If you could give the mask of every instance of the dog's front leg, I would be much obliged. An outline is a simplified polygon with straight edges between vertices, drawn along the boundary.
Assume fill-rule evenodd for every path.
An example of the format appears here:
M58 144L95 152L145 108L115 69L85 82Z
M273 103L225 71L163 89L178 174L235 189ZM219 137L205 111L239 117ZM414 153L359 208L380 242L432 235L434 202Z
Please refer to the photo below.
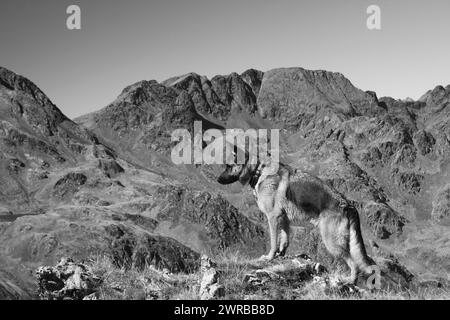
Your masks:
M278 235L279 221L279 217L280 215L276 212L271 212L271 213L267 215L269 227L270 239L270 250L268 254L261 257L260 260L266 260L270 261L274 259L276 254L278 250Z

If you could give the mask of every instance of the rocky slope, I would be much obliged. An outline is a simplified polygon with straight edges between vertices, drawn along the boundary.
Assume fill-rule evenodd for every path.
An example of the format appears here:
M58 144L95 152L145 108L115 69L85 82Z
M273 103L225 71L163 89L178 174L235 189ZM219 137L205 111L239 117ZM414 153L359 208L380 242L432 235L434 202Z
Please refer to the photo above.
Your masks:
M63 255L85 260L102 252L118 267L137 268L148 265L177 272L189 272L198 268L199 253L207 253L214 256L224 251L239 251L256 257L266 250L266 221L256 206L251 191L237 185L223 186L214 181L222 168L211 165L174 165L169 155L172 147L171 134L174 129L183 128L193 132L194 121L202 121L203 130L211 128L281 128L281 160L319 176L356 203L360 212L367 249L373 257L389 257L412 272L419 281L445 280L450 270L450 172L449 167L450 137L450 87L436 87L417 101L399 101L357 89L342 74L296 68L270 70L265 73L251 69L242 73L208 78L192 73L162 81L140 81L124 89L111 104L100 110L71 121L65 117L37 87L28 80L5 69L0 69L0 180L0 297L23 297L34 292L32 270L44 264L54 265ZM291 254L305 252L329 268L343 267L327 254L316 230L304 221L292 227ZM378 242L375 247L369 244L369 239Z
M412 275L392 257L377 258L377 263L380 268L380 277L375 277L367 281L359 280L357 285L346 283L342 274L329 270L323 265L304 254L282 257L270 262L266 262L250 259L235 254L220 256L215 261L205 255L200 256L200 270L187 274L170 272L166 269L160 269L150 266L142 270L130 269L126 270L115 267L109 260L103 259L88 260L81 263L63 257L56 266L46 266L38 268L36 272L40 298L47 300L90 300L131 299L135 300L184 299L210 300L217 299L267 300L344 299L448 299L449 290L436 283L419 284Z
M18 213L26 209L38 211L41 204L35 194L40 188L44 180L49 179L50 172L54 168L62 168L77 164L83 157L83 153L89 145L95 145L95 138L85 130L63 115L59 109L52 103L38 87L28 80L0 67L0 141L1 181L2 187L0 195L2 213Z
M112 117L103 119L109 123L118 123L111 128L120 132L110 141L107 135L98 136L64 116L32 82L3 68L0 71L0 168L1 172L0 205L0 298L31 297L36 293L32 270L38 266L57 261L61 256L69 254L78 260L105 253L118 267L141 267L149 265L178 272L196 271L199 251L254 244L256 248L264 248L264 231L238 212L227 200L207 192L182 191L182 179L175 181L165 171L170 140L165 134L174 128L187 127L195 120L203 119L196 111L187 93L177 93L153 82L145 82L126 88L111 110ZM156 156L157 165L153 167L140 159L138 150L131 157L124 151L129 147L128 140L121 147L119 138L135 140L137 144L154 143L159 144L148 154L160 152L161 156ZM134 110L128 113L119 111L139 101L146 101L150 104L160 104L159 109L136 115ZM138 129L152 119L158 118L159 126L155 125L141 136ZM179 209L186 213L181 217L171 213ZM154 99L153 94L162 96L161 101ZM166 108L169 100L175 108ZM221 216L213 215L218 209Z
M449 270L448 189L449 177L450 125L448 96L449 88L438 87L428 92L418 101L402 101L389 98L378 98L374 92L365 92L355 87L342 74L323 71L311 71L300 68L273 69L265 73L249 70L240 75L234 73L209 79L193 73L169 79L160 84L179 95L187 93L198 115L217 125L228 128L282 128L281 150L283 161L315 174L328 182L359 205L367 237L375 239L400 256L417 272L427 277L446 276ZM243 213L251 219L264 225L264 220L254 205L249 191L244 190L244 198L238 186L222 187L214 183L215 169L206 167L193 170L177 171L173 178L179 181L180 176L189 176L189 188L208 189L212 187L220 192ZM326 255L313 230L308 225L294 228L294 248L313 250L312 245L319 255ZM98 127L101 122L86 121L84 116L78 122L93 130L100 136L106 135ZM110 114L108 107L97 112L99 118L108 118ZM131 154L142 154L142 149L136 150ZM148 128L141 125L141 131L145 132ZM152 144L144 143L148 149Z

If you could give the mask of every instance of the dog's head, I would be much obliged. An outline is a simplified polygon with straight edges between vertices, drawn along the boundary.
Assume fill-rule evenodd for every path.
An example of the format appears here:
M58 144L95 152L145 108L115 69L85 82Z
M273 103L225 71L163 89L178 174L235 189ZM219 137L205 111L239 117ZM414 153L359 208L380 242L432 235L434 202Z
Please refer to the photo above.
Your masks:
M243 170L244 170L245 165L241 164L230 164L232 165L227 164L225 169L222 173L218 178L217 181L221 184L230 184L235 182L239 180Z
M217 180L220 184L230 184L238 181L245 185L249 181L256 170L258 164L252 164L252 161L249 161L249 157L247 152L245 152L244 163L238 163L237 158L236 151L233 155L233 159L231 164L226 164L225 170L222 173Z

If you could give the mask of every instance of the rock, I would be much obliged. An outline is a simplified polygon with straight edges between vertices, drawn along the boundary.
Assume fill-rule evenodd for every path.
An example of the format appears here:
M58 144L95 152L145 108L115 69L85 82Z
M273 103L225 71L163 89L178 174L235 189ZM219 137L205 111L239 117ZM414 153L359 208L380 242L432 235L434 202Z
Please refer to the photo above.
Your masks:
M391 176L393 177L394 181L398 186L402 188L402 190L413 195L418 194L422 189L422 183L425 177L421 174L409 171L403 171L398 168L394 168L391 172Z
M363 151L360 156L362 161L367 167L372 168L378 165L381 165L382 161L382 154L378 148L376 147L370 147L366 149L368 150Z
M432 151L434 146L436 142L436 140L431 133L427 132L423 130L420 130L415 133L413 137L414 141L415 144L422 155L426 155L428 154Z
M25 164L21 161L17 159L10 159L8 164L7 166L10 173L14 174L18 174L21 169L25 168Z
M38 293L41 299L46 300L80 300L94 293L97 288L100 284L100 279L94 275L90 269L85 264L75 263L71 258L62 258L58 264L54 267L41 267L36 270L36 275L38 283Z
M171 148L176 144L171 139L171 133L178 128L188 129L192 134L195 120L202 122L204 130L211 128L223 129L222 127L209 121L199 114L200 106L208 105L203 94L200 90L199 76L186 76L186 79L173 80L174 84L166 85L153 81L141 81L125 88L115 101L101 110L76 119L77 122L110 141L121 144L138 159L141 159L145 164L155 157L155 152L170 156ZM163 83L172 83L169 80Z
M366 218L366 222L376 236L381 239L388 239L391 235L398 236L401 234L404 226L407 222L407 219L402 216L391 208L387 204L378 202L370 201L365 204L363 210Z
M401 289L401 288L406 289L404 288L411 289L415 284L415 276L409 271L405 265L401 263L399 259L393 254L389 252L385 249L380 247L375 241L371 241L371 244L374 255L374 259L380 271L380 281L381 289L391 287Z
M262 82L262 81L264 74L262 71L259 71L254 69L251 69L247 70L241 74L242 79L251 87L253 92L256 97L258 97Z
M264 248L264 230L250 221L225 199L219 195L215 195L208 192L192 192L184 187L167 186L158 188L157 193L158 197L165 203L164 209L159 212L157 216L157 220L162 221L170 221L174 226L182 222L181 218L206 228L208 237L217 242L216 249L224 249L237 244L244 244L250 247L255 247Z
M192 130L193 121L202 121L203 128L280 128L281 155L294 167L310 172L332 185L360 210L364 240L375 234L391 252L406 254L405 268L424 272L426 277L447 277L448 239L446 194L450 152L450 86L438 86L428 92L418 101L402 101L359 90L340 73L306 70L301 68L275 69L265 73L250 69L241 74L233 73L209 78L192 73L172 78L160 83L154 80L137 82L125 88L117 98L105 108L77 119L76 123L67 118L34 83L8 70L0 67L0 202L7 212L32 214L36 208L45 208L45 214L39 216L3 217L0 226L0 256L9 270L16 270L11 261L29 269L65 255L83 260L95 251L107 252L119 266L144 268L146 262L158 267L189 272L198 264L198 252L214 252L218 250L241 250L250 256L262 254L267 244L266 221L257 208L250 190L237 185L219 186L216 181L218 166L175 166L170 159L171 133L176 129ZM314 259L333 269L337 262L326 255L318 231L295 225L290 250L311 253ZM17 270L11 278L28 280L29 273ZM110 178L118 175L120 181Z
M75 203L81 206L108 206L112 204L112 203L106 200L99 199L99 198L87 192L86 193L82 192L84 193L78 193L72 198L74 203Z
M216 269L216 265L210 258L205 255L201 256L201 279L200 284L199 295L201 300L209 300L223 297L225 294L225 290L224 286L219 284L219 274Z
M177 92L184 91L188 93L192 100L196 110L203 114L207 114L219 120L227 121L234 112L245 112L251 114L255 112L257 108L256 103L256 97L261 83L262 73L255 70L249 70L240 75L234 73L224 76L218 75L209 80L205 77L192 73L178 77L171 78L163 82L166 86L176 89Z
M262 268L250 272L245 275L243 281L246 286L246 292L255 292L264 293L263 297L273 297L275 291L279 288L289 288L291 297L293 293L295 298L301 299L306 296L311 298L311 292L315 292L318 288L326 296L330 297L332 296L341 298L350 296L358 298L380 289L403 290L414 288L413 276L394 256L387 254L380 254L375 243L375 248L377 265L371 266L375 273L371 276L360 275L357 284L349 283L345 274L339 273L328 273L326 269L319 263L312 260L306 255L300 255L278 258L270 262L262 262ZM259 299L263 298L259 295Z
M441 111L447 106L450 101L450 85L444 88L445 87L438 85L434 89L429 91L420 98L419 101L424 102L429 106L431 110L426 110L429 112L433 112L433 113Z
M357 286L343 281L340 276L333 274L329 274L324 266L312 260L305 254L280 258L268 263L268 265L254 271L245 275L243 280L246 285L246 291L264 293L263 297L271 298L276 290L283 288L291 290L290 296L294 295L295 299L302 299L304 295L310 297L310 290L314 291L319 289L323 295L330 296L346 297L351 295L358 297L364 290ZM261 299L261 295L257 298Z
M312 71L299 68L272 69L265 73L257 100L259 111L261 116L275 121L287 129L293 129L314 127L314 122L319 123L319 119L323 119L333 113L338 113L340 119L358 114L367 115L375 115L385 111L377 103L377 99L371 95L356 88L342 74L323 71Z
M359 297L364 290L357 286L351 283L344 282L338 277L334 275L328 275L324 276L315 276L312 281L314 284L318 285L325 295L332 296L337 296L341 298L352 296L355 297Z
M100 159L98 165L99 169L103 171L106 176L110 178L114 178L119 174L124 172L125 170L114 160L106 160Z
M409 144L405 144L400 147L400 148L394 156L393 163L396 165L402 165L409 168L414 168L415 162L417 157L416 154L416 150L414 146Z
M118 221L124 221L129 220L133 222L134 224L143 228L148 231L153 231L155 230L159 223L158 221L138 214L125 214L121 215L117 214L113 214L112 216L113 220Z
M433 200L433 207L431 215L434 220L440 223L450 219L450 184L447 184L445 187L438 191Z
M167 269L171 272L181 272L188 273L195 272L198 268L199 254L190 249L173 239L144 233L135 233L131 230L123 225L117 224L112 224L105 227L105 230L108 236L109 246L109 254L113 263L117 266L129 269L133 267L137 270L144 270L147 266L152 266L158 269Z
M98 295L97 293L93 293L89 295L88 295L83 298L83 300L98 300Z
M53 195L58 198L63 199L68 198L74 195L80 188L80 187L86 183L87 179L85 175L81 173L72 172L67 174L58 180L55 184L53 188Z
M13 212L10 210L6 208L0 207L0 216L8 216L13 215Z
M28 286L24 283L18 278L14 276L9 272L2 269L2 266L0 266L0 300L19 300L23 299L26 300L30 300L35 295L33 294L34 286Z
M319 263L315 263L306 255L298 255L293 257L286 257L280 258L268 263L268 265L263 268L259 269L245 275L243 280L249 287L259 287L268 285L270 283L279 283L283 285L296 286L303 284L307 281L311 280L316 276L321 276L327 273L327 271L325 267Z

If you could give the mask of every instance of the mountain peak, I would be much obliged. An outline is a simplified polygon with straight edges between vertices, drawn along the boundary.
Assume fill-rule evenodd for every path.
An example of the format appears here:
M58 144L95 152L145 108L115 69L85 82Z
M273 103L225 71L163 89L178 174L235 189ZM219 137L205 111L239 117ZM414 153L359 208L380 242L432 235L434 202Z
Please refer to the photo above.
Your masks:
M71 122L32 81L5 68L0 67L0 97L4 102L0 107L5 111L4 116L11 121L17 121L20 119L25 122L35 130L41 132L44 136L53 134L57 130L56 126L65 121Z
M115 101L120 101L127 102L131 103L135 105L139 105L148 100L154 91L155 87L162 86L155 80L146 81L148 80L143 80L135 83L131 85L126 87L120 94Z
M318 113L323 114L332 113L337 114L341 117L350 117L356 115L366 115L370 116L378 114L385 110L378 104L376 95L365 92L357 88L346 78L340 73L321 70L307 70L303 68L296 67L292 68L286 68L272 69L264 74L257 102L259 112L262 117L282 123L287 127L295 129L302 125L302 121L312 118L317 119Z
M15 73L14 72L3 67L0 67L0 89L2 85L3 87L10 91L15 91L24 93L30 95L37 102L41 105L54 105L50 100L33 82L22 76Z
M450 84L445 87L441 85L437 85L434 89L428 91L421 97L419 99L420 102L423 102L433 107L440 108L444 108L449 105L450 105Z

